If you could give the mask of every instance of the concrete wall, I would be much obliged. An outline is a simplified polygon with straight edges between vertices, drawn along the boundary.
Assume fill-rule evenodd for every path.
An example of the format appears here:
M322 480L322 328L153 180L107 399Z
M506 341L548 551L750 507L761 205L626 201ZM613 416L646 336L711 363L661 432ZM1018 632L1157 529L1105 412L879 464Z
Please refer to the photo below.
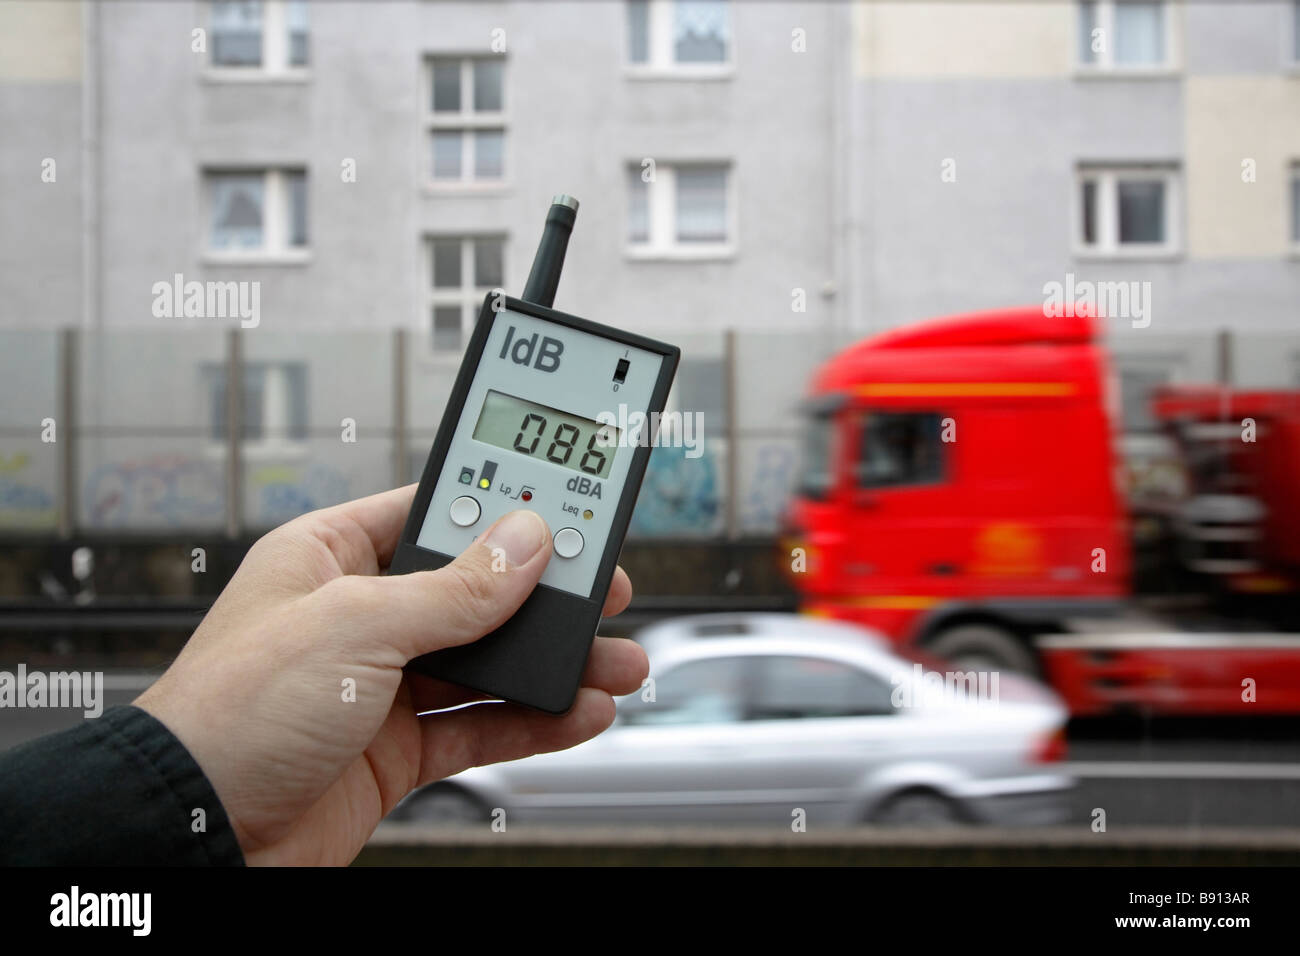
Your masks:
M196 278L261 280L264 323L271 329L406 326L425 332L426 234L507 232L507 290L521 290L550 195L566 190L584 201L557 306L643 331L789 324L791 288L814 289L806 323L822 322L825 306L816 292L830 278L826 168L830 133L827 58L791 52L790 29L803 23L821 44L829 42L826 7L738 4L732 15L738 65L732 76L710 82L633 78L624 69L625 14L622 3L437 3L318 4L311 8L312 67L302 83L214 80L204 55L190 52L190 29L203 22L201 4L118 3L103 9L103 28L116 52L104 73L105 321L112 324L150 323L151 284L179 272ZM636 261L625 256L625 163L645 158L734 160L739 238L735 257L709 263ZM424 61L433 54L486 54L495 28L506 31L507 179L501 188L434 189L426 181L428 148L421 120L427 97ZM309 169L312 255L307 265L230 266L204 261L200 169L225 165L293 165ZM357 159L357 183L340 182L340 164L346 156Z
M84 164L82 128L82 35L81 6L70 3L0 3L0 178L4 190L0 202L0 328L50 328L79 322L82 309L82 207Z

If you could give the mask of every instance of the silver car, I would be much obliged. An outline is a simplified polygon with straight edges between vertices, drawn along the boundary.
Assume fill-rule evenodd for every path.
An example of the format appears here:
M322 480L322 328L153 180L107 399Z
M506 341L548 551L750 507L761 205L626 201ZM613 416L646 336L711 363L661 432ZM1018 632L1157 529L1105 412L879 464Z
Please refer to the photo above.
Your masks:
M1066 814L1072 780L1054 767L1063 756L1065 709L1050 691L1015 674L948 673L885 649L879 642L836 623L817 634L817 622L803 617L798 638L770 636L763 627L735 636L656 641L650 653L652 679L639 693L620 699L615 724L596 739L569 750L469 770L414 794L395 811L392 819L431 822L483 822L501 807L511 822L645 822L779 824L785 826L802 810L809 825L870 823L920 825L969 822L1028 824L1058 822Z
M635 633L635 639L652 658L661 653L667 646L690 640L711 640L726 637L781 637L796 641L812 638L843 637L859 643L866 642L885 649L889 647L887 639L861 626L831 619L791 613L759 612L737 612L733 613L707 613L672 617L644 627Z

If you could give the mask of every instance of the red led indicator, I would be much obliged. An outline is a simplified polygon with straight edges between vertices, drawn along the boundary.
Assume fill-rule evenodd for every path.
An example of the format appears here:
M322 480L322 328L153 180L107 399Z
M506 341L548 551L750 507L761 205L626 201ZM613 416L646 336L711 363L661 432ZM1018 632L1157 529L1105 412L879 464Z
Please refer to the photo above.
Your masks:
M533 496L531 491L524 491L521 495L522 500L527 501L531 501Z

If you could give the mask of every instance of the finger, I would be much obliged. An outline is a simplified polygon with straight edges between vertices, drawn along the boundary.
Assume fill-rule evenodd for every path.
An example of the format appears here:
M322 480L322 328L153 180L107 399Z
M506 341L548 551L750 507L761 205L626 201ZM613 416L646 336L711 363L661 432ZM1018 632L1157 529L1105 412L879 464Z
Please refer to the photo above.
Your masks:
M612 617L622 612L630 603L633 591L631 581L627 574L620 566L616 566L612 581L602 611L602 617Z
M645 651L633 641L620 638L596 637L581 680L582 686L596 688L616 697L633 693L641 687L649 672L648 660Z
M615 715L614 703L606 692L592 688L581 688L569 713L560 718L512 704L485 704L421 718L422 758L418 787L475 766L519 759L535 754L567 749L594 737L611 725Z
M336 632L351 635L374 648L397 653L402 665L416 656L473 641L501 625L515 612L536 586L551 553L551 536L543 519L533 511L512 511L495 522L455 560L441 569L380 577L349 575L335 580L314 592L309 599L320 613L329 616Z

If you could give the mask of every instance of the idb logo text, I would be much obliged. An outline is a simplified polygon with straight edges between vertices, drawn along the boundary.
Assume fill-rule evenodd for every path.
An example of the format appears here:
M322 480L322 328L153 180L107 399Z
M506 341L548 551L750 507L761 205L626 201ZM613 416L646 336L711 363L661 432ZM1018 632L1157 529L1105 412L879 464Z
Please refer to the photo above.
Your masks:
M564 347L562 341L549 336L542 337L539 333L534 333L530 336L515 338L516 328L511 324L498 358L504 359L508 356L515 364L531 366L535 369L546 372L555 372L558 368Z

